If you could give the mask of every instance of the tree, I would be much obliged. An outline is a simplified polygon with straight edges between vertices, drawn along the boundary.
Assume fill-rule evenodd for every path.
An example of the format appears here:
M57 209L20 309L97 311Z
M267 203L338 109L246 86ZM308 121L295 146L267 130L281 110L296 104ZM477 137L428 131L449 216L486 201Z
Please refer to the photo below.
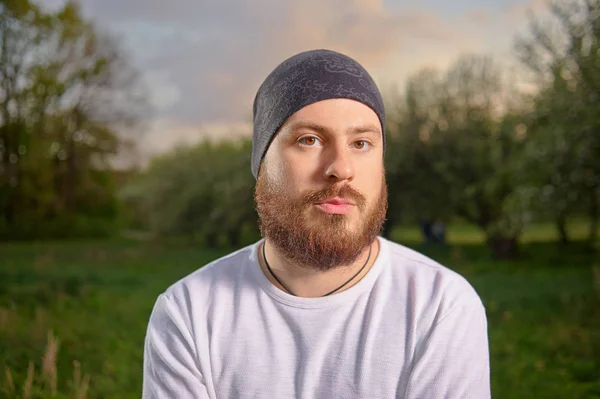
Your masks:
M253 206L254 179L250 171L251 142L247 139L237 142L226 141L217 143L204 142L190 148L180 148L153 159L147 170L125 188L121 194L124 201L147 220L149 229L158 236L179 236L194 237L202 241L209 247L216 247L222 238L230 245L237 246L241 244L242 234L244 230L257 232L257 216Z
M386 157L387 182L389 187L389 207L384 233L388 238L391 229L402 221L413 223L424 221L443 220L447 221L452 215L452 211L448 206L446 198L447 189L441 180L432 180L433 154L424 135L424 126L427 126L431 113L437 112L436 107L443 89L438 71L425 69L411 77L407 83L404 98L398 95L393 104L388 105Z
M600 0L564 0L550 3L549 16L545 21L531 17L529 36L517 40L517 48L520 58L533 74L540 89L536 102L536 110L532 122L532 130L529 135L528 153L530 170L537 172L532 174L532 180L539 188L537 196L540 209L552 214L563 242L569 241L566 227L567 217L584 209L590 221L589 240L596 241L600 214L600 118L597 112L600 95Z
M488 244L496 257L511 257L516 255L518 237L527 221L526 197L519 187L517 168L523 145L518 133L522 123L522 115L525 105L511 88L500 68L489 58L481 56L463 56L444 74L424 70L410 79L406 90L404 115L396 129L399 135L397 147L398 151L394 174L400 185L393 190L399 190L409 208L428 218L447 218L457 216L480 227L486 234Z
M118 206L110 178L108 160L125 144L118 131L134 122L139 112L138 82L125 57L113 39L101 33L82 17L77 2L68 2L56 13L46 13L29 0L0 2L1 17L0 28L0 174L0 238L25 238L37 236L82 234L81 229L90 229L94 223L113 220Z

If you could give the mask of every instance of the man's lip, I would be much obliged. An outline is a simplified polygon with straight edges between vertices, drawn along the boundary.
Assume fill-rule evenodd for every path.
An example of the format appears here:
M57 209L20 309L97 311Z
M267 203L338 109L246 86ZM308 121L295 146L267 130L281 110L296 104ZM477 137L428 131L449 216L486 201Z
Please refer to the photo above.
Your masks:
M348 200L339 197L335 197L322 201L321 201L316 204L322 204L341 205L354 205L354 203Z

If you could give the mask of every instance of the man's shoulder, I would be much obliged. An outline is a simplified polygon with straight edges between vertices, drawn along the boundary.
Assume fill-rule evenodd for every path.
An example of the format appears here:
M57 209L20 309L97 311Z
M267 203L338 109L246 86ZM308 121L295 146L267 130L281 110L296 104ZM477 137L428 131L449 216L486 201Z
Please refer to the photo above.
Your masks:
M224 288L233 287L238 279L244 268L252 259L257 243L254 243L212 261L201 267L172 284L165 290L164 295L170 298L178 301L183 299L188 300L192 297L207 296L214 294Z
M457 272L422 253L399 243L388 241L391 263L395 265L394 270L401 271L420 278L428 279L443 278L452 280L465 281L464 277Z
M447 266L443 265L429 257L415 250L394 242L388 241L390 257L390 273L403 284L409 284L414 293L418 295L421 300L444 302L446 306L453 307L459 305L480 307L482 305L480 297L472 285L463 275Z

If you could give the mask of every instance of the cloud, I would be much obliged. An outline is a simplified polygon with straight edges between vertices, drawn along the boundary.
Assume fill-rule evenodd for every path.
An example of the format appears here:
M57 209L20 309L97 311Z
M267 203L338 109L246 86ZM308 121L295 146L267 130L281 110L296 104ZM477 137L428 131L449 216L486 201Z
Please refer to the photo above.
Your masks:
M190 126L205 123L250 121L253 97L261 82L274 67L286 58L298 52L315 48L329 48L346 53L359 61L368 69L377 70L384 67L393 56L403 49L413 46L446 43L463 39L457 29L430 11L405 8L401 10L387 8L381 0L333 0L326 2L315 0L296 1L264 0L233 0L225 2L218 0L175 0L168 2L161 0L107 0L101 1L83 0L83 10L101 25L117 32L126 39L126 47L132 50L139 68L147 72L147 81L158 77L152 88L155 92L151 101L158 106L159 115Z
M176 104L181 99L181 91L173 82L169 74L165 71L149 71L144 74L145 84L152 87L150 94L149 103L154 109L158 110L165 109Z
M517 19L522 19L526 17L529 12L540 12L547 9L549 4L548 0L530 0L529 2L522 4L516 4L508 6L504 8L504 12L507 17Z
M472 22L474 22L480 24L485 24L489 22L491 18L490 12L488 10L482 9L473 9L467 13L467 18Z
M156 110L145 135L139 137L139 149L142 154L151 154L168 150L174 146L194 143L203 138L226 137L251 133L252 102L257 89L268 73L286 58L301 51L317 48L328 48L346 53L356 59L372 73L384 92L389 86L428 64L444 67L461 52L484 46L479 24L465 23L465 12L455 19L439 8L434 11L404 4L391 5L388 0L315 0L293 1L269 0L170 0L80 0L85 14L95 20L100 27L115 33L121 38L134 63L141 71L151 93L149 100ZM472 10L466 17L484 26L489 14L484 10ZM49 5L57 5L62 0L39 0Z
M206 139L211 140L233 139L250 136L252 132L252 128L251 123L206 123L198 125L184 124L176 120L168 118L159 118L154 120L149 128L138 141L138 149L143 158L146 159L150 156L170 150L178 146L183 146L192 145Z

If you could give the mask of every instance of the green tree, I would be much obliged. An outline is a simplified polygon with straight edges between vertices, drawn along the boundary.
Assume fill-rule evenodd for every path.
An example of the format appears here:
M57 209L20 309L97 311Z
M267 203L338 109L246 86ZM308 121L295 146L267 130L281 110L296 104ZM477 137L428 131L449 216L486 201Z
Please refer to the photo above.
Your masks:
M147 170L125 187L121 194L122 199L138 213L138 218L147 220L149 230L159 236L182 236L193 237L204 242L207 246L215 247L224 239L229 245L240 246L244 230L256 233L257 219L253 198L255 181L250 171L251 140L243 140L238 142L228 141L213 143L207 141L192 147L178 149L153 159Z
M600 118L597 111L600 98L600 0L567 0L551 2L547 19L531 18L529 35L517 40L517 48L520 58L533 74L540 89L536 102L536 111L532 119L532 127L528 139L528 162L531 180L538 188L538 209L554 219L563 242L569 241L566 225L569 216L575 214L587 214L590 221L589 236L590 241L596 241L600 214Z
M68 2L55 13L43 12L35 3L25 0L0 2L0 145L0 238L23 238L91 233L114 219L118 206L110 176L109 157L114 156L124 143L117 132L134 122L139 112L138 82L124 55L113 39L103 34L82 17L77 2Z
M393 189L397 191L396 198L401 198L400 205L424 218L447 219L455 215L480 227L485 233L490 247L496 257L516 256L518 238L528 219L526 194L520 187L517 170L518 162L522 152L523 142L518 133L522 125L522 114L525 104L512 89L503 72L491 59L481 56L463 56L444 74L429 70L423 71L409 79L405 95L405 105L395 131L396 160L391 173L395 177Z

